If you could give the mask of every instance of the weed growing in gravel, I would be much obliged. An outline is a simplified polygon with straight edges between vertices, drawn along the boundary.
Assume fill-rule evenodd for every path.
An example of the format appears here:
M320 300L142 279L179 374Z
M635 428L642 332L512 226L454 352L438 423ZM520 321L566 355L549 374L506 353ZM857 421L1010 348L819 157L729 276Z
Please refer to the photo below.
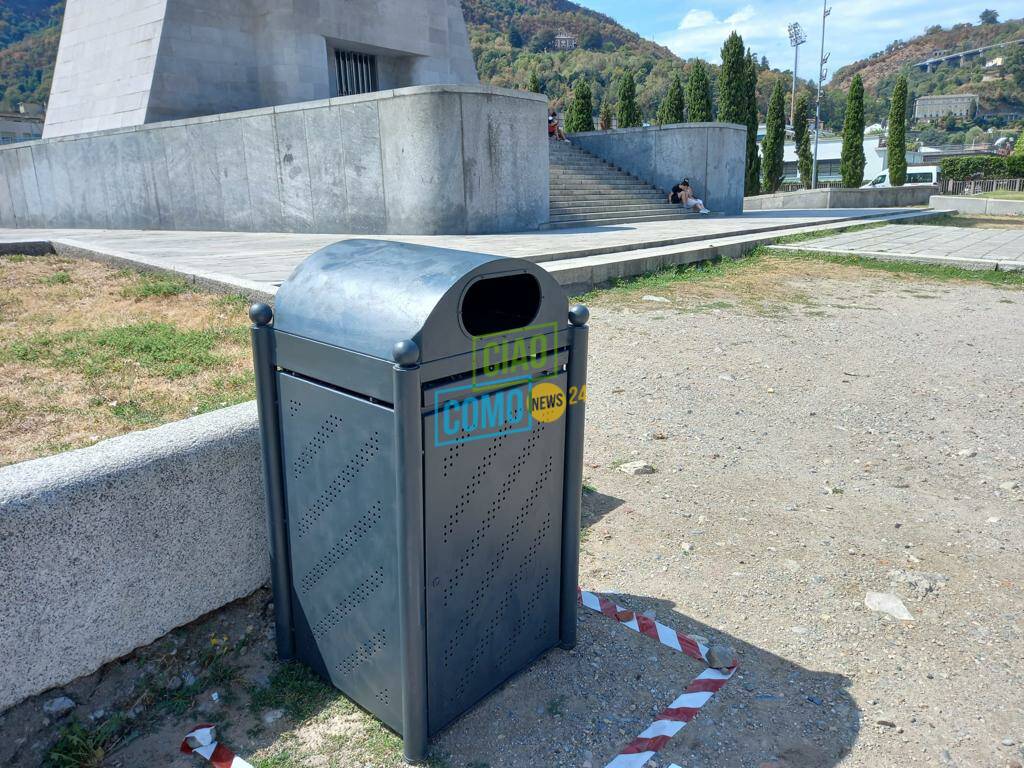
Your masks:
M121 721L116 718L112 718L92 731L77 723L73 723L62 730L57 741L47 754L44 763L45 768L101 768L108 751L119 741L117 734L121 727Z
M71 275L65 270L59 270L43 280L43 283L47 285L61 285L70 284L72 281Z

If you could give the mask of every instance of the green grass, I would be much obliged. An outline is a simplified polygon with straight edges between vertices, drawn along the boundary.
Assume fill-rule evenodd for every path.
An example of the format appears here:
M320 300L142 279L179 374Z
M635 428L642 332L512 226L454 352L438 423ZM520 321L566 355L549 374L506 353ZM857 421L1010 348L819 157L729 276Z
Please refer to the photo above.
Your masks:
M748 258L738 260L726 259L668 268L657 272L633 278L617 279L608 287L595 289L572 299L572 301L586 303L600 296L616 295L623 296L639 293L649 293L683 283L695 283L725 277L736 271L749 268Z
M117 743L122 724L120 718L111 718L98 727L89 729L77 723L73 723L62 729L56 743L50 748L43 762L44 768L101 768L110 748Z
M61 285L70 284L72 281L71 274L64 270L60 270L42 280L43 283L47 285Z
M148 298L174 296L193 291L192 287L183 279L176 276L160 273L137 273L131 270L126 270L119 274L135 277L134 282L122 288L121 295L126 298L144 299Z
M8 255L0 256L0 258L7 261L11 263L21 263L27 260L28 256L21 254L12 254Z
M772 251L765 248L758 248L752 254L754 258L769 255L775 258L815 261L854 267L870 270L917 277L943 282L954 281L965 281L980 282L1002 287L1024 288L1024 273L992 270L970 270L946 265L873 259L843 254L834 254L811 251Z
M995 191L993 192L987 192L974 196L979 197L992 199L1015 200L1024 200L1024 192L1002 191Z
M145 322L101 330L81 330L52 334L42 333L0 349L0 361L7 360L45 364L57 368L67 368L93 379L136 365L150 373L170 379L178 379L215 366L222 361L212 351L222 334L212 331L184 331L169 323Z
M327 707L340 701L346 702L348 710L354 711L354 707L335 689L325 683L305 666L297 663L289 663L282 666L273 673L267 686L263 688L251 688L250 693L250 709L256 714L267 709L282 709L288 717L295 721L304 721L315 715Z

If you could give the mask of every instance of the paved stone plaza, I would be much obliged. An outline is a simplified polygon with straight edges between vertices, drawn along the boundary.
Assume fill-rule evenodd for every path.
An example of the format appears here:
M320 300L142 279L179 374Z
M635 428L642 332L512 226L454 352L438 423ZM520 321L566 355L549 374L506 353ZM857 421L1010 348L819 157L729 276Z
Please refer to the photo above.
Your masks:
M882 227L839 234L804 243L772 246L779 249L824 251L870 257L939 263L975 269L1024 270L1024 229L1001 229L965 228L931 225L904 226L889 225Z
M302 260L325 245L352 238L384 239L529 259L545 265L564 286L587 289L612 277L639 275L669 265L737 255L756 245L785 234L843 227L864 218L915 218L933 213L901 208L751 212L736 217L708 217L496 235L442 236L382 236L318 234L193 232L62 229L0 229L0 252L14 252L53 245L60 251L165 269L250 291L272 293Z

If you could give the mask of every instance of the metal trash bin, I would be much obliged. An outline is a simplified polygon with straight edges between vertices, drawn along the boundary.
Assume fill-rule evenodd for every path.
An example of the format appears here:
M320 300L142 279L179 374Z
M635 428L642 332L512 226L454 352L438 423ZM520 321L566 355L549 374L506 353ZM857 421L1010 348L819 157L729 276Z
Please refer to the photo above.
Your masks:
M277 292L275 309L257 303L250 312L263 451L279 656L303 661L402 736L408 761L425 757L428 739L549 648L575 646L588 312L582 305L569 309L564 292L548 272L526 260L383 241L351 240L325 247L302 263Z

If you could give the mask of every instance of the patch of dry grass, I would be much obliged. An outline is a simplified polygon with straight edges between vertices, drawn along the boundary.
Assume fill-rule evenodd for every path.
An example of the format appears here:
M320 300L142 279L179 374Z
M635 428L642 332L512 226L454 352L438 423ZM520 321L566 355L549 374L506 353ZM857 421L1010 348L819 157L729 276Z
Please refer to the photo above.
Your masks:
M113 268L99 263L48 256L0 256L0 370L4 383L0 400L0 466L83 446L117 435L253 398L251 361L244 301L193 291L183 280Z

